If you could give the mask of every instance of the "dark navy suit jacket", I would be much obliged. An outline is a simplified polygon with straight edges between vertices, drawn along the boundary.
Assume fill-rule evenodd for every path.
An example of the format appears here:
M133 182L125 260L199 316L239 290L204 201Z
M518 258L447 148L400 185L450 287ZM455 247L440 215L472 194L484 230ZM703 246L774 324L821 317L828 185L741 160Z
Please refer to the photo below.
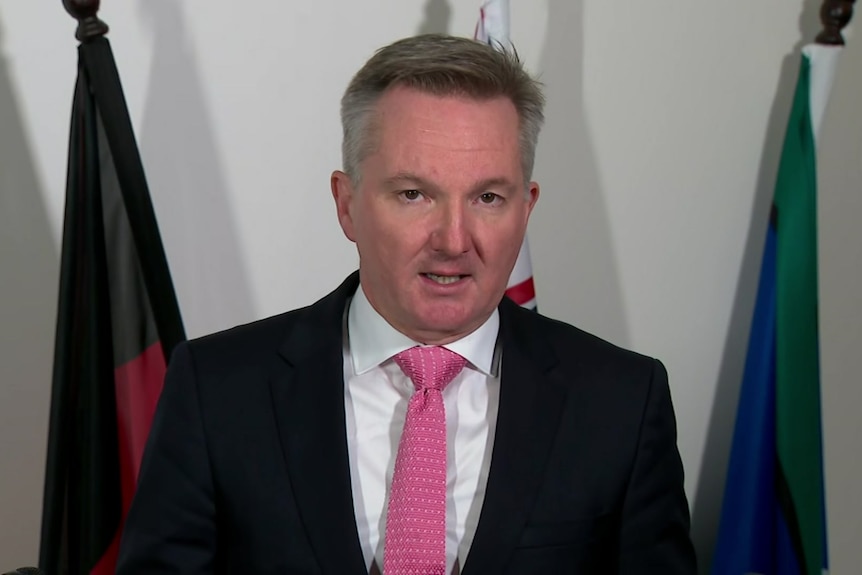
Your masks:
M123 534L117 574L124 575L231 573L359 575L366 573L354 516L345 427L342 344L343 312L359 281L355 273L330 295L311 306L183 344L174 352L147 446L136 495ZM475 537L461 571L463 575L530 574L603 574L688 575L696 572L673 410L665 370L658 361L625 351L564 323L554 321L504 300L500 306L500 342L503 352L498 417L486 493Z

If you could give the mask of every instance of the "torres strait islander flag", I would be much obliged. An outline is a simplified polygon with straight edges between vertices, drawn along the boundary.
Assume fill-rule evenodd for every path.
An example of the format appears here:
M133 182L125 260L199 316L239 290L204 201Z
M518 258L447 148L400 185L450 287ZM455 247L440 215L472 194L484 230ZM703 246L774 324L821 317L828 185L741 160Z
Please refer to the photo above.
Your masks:
M83 41L78 49L78 76L72 108L58 308L39 566L46 574L103 575L113 574L122 527L134 491L141 457L166 370L166 360L175 345L186 338L111 46L104 36Z
M480 6L480 16L474 34L474 39L488 44L498 49L507 49L511 46L509 37L510 31L509 0L488 0ZM535 310L537 306L528 241L525 237L516 263L509 280L506 295L519 305Z
M774 193L773 207L767 231L759 283L738 406L718 536L712 567L712 575L820 575L828 570L821 415L818 322L816 138L830 90L840 46L811 45L804 48L796 90L786 132Z

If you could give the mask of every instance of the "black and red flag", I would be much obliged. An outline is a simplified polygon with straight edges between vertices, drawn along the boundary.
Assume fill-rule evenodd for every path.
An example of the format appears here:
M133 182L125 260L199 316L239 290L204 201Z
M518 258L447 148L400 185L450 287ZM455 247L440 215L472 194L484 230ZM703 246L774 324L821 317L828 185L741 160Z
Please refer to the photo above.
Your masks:
M134 134L110 44L103 36L107 29L91 9L87 18L80 15L78 75L72 109L58 309L39 566L48 575L113 574L122 527L134 490L141 456L164 377L167 360L174 346L185 338L181 318Z

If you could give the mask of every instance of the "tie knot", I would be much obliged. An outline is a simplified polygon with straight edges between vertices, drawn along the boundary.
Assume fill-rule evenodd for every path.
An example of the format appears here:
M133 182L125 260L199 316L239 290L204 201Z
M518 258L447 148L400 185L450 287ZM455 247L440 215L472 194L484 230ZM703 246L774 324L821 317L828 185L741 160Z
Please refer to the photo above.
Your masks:
M394 360L402 370L413 382L418 391L425 389L434 389L442 391L464 367L467 359L441 346L423 347L416 346L394 355Z

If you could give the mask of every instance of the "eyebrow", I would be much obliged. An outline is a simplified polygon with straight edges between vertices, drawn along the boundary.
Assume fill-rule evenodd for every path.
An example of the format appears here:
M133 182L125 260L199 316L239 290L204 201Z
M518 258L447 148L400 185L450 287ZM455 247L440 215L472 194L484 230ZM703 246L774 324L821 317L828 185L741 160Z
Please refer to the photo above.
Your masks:
M418 188L436 190L439 186L428 180L410 172L399 172L391 176L386 178L383 183L388 186L391 185L402 185L406 184L418 186ZM486 190L490 188L503 188L509 191L517 191L518 186L507 179L502 177L493 177L480 180L470 187L475 191Z

